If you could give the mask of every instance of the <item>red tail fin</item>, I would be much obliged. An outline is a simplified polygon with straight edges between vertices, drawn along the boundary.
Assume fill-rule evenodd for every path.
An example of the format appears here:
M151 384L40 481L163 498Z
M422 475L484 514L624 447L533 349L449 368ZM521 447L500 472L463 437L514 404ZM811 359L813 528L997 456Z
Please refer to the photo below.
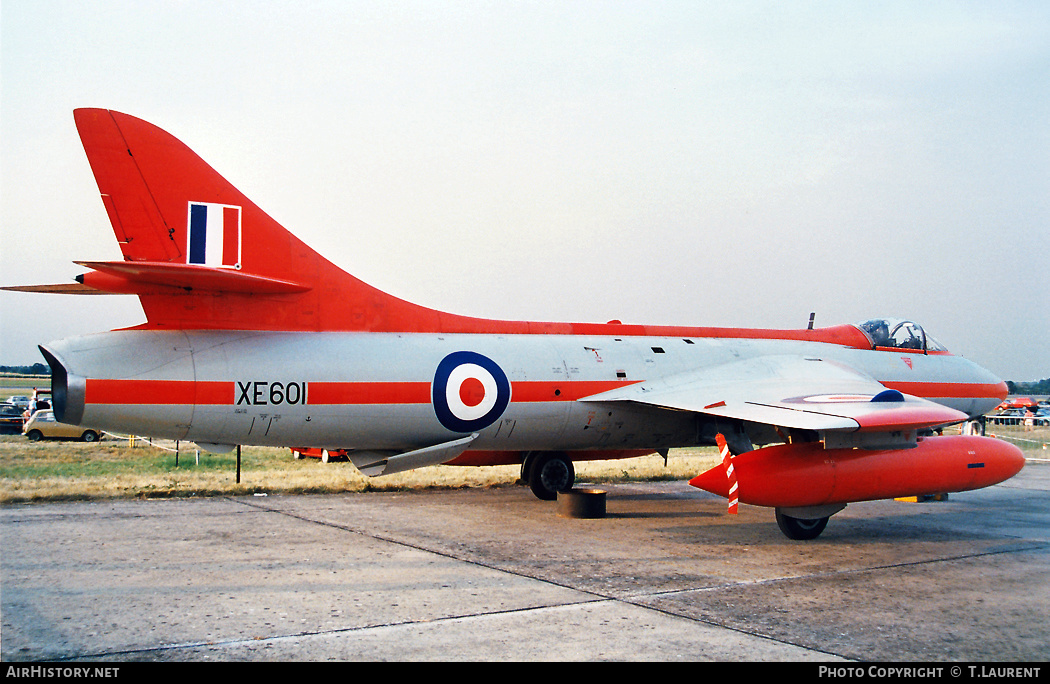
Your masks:
M96 270L81 277L83 283L105 291L139 294L150 328L290 330L437 330L443 314L399 300L368 286L327 261L282 227L180 141L162 130L135 117L103 109L77 109L74 118L125 262L81 262Z

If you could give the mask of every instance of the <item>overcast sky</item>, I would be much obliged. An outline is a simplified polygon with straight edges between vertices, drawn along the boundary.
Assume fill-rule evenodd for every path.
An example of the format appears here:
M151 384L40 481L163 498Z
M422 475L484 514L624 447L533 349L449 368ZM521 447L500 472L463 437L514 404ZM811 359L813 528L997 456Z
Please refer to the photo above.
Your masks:
M118 2L4 0L0 6L0 285L69 282L84 269L71 261L121 259L72 119L76 107L105 107L141 117L176 135L296 235L352 274L399 297L455 313L507 319L799 328L814 311L818 326L889 316L911 318L953 351L1012 381L1050 378L1050 2L672 2L554 1ZM42 362L37 343L140 323L145 319L134 296L80 297L0 292L0 365Z

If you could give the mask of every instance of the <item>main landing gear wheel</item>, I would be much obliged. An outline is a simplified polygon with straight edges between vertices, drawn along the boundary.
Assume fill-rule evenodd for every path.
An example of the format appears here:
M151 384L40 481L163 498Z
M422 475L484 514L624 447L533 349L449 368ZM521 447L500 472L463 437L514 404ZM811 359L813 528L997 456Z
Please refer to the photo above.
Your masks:
M558 492L572 489L575 479L575 472L572 462L566 455L559 453L540 453L529 457L529 461L526 465L529 486L536 497L542 500L556 500Z
M830 516L813 519L805 519L792 517L782 513L780 508L776 508L775 513L777 523L783 533L789 538L795 540L812 540L819 536L825 528Z

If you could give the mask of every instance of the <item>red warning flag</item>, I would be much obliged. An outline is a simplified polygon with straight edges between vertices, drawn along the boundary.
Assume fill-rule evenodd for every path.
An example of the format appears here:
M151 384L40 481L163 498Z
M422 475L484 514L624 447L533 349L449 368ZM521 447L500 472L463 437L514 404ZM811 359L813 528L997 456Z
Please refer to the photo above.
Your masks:
M723 435L720 433L716 435L716 441L722 458L722 462L728 481L729 486L728 497L728 514L738 514L738 483L732 461L732 455L725 439Z

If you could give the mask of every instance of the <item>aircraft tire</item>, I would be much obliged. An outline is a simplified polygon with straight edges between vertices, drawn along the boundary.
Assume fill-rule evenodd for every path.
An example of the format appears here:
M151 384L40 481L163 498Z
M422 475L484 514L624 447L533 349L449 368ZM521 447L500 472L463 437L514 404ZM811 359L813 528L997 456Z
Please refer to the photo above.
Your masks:
M816 519L803 519L784 515L778 507L775 512L777 523L782 532L789 538L795 540L811 540L816 538L824 531L830 516Z
M556 500L558 491L567 491L571 489L575 481L575 471L571 460L565 454L554 452L537 454L534 458L529 469L529 486L536 497L542 500Z

